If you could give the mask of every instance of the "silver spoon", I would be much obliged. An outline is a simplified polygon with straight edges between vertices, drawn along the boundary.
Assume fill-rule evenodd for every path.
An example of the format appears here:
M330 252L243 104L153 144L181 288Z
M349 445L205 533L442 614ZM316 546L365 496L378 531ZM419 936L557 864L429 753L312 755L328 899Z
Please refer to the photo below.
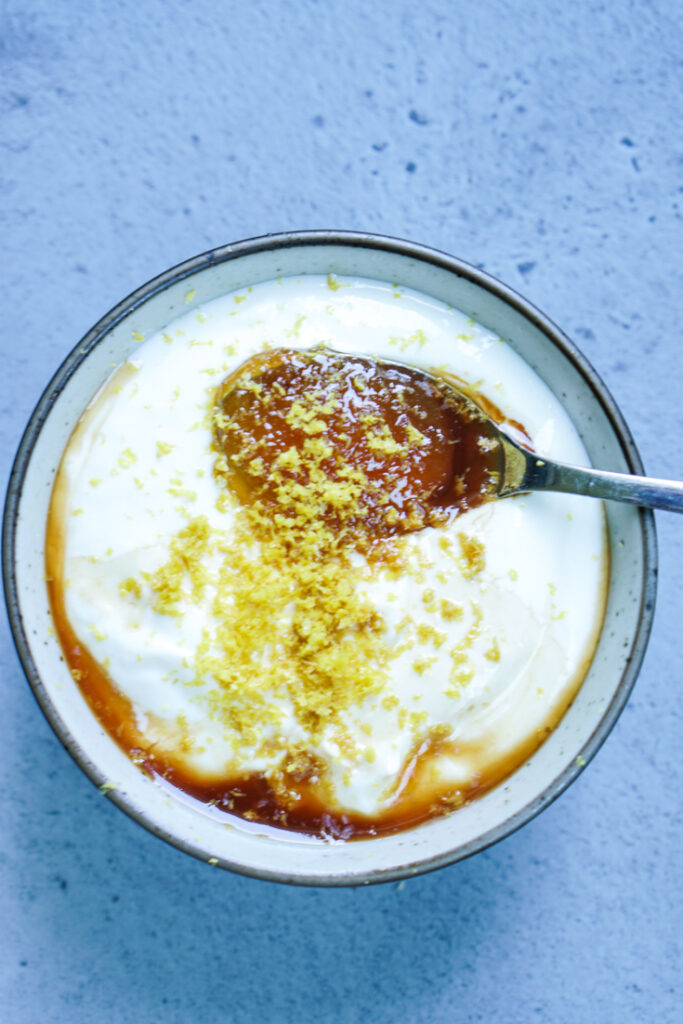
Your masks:
M654 508L683 512L683 483L593 469L581 468L549 460L525 449L498 427L502 460L502 468L498 484L494 491L494 496L503 497L526 491L555 491L585 495L601 499L614 500Z
M287 368L296 359L310 366L321 365L321 387L327 384L325 374L330 366L334 372L330 380L337 380L345 366L360 374L380 368L402 375L413 383L426 381L447 400L449 406L456 411L464 428L475 423L481 432L477 440L486 463L492 455L495 470L489 470L487 482L477 495L475 503L529 491L555 491L585 495L601 499L615 500L647 507L683 512L683 483L674 482L571 466L546 459L517 442L477 403L477 396L462 389L463 382L446 374L438 374L393 362L343 354L321 346L295 354L285 349L255 355L224 380L218 391L218 401L224 416L232 417L236 412L229 403L233 399L239 412L239 395L246 379L269 391L272 384L271 375ZM411 390L411 402L419 404L420 388ZM427 415L426 405L414 423L419 426L421 416ZM276 409L274 416L286 419L284 412ZM219 443L222 447L227 437L220 435ZM384 412L377 407L375 419ZM228 449L235 441L228 438ZM282 434L281 422L276 433ZM455 508L459 504L456 493Z

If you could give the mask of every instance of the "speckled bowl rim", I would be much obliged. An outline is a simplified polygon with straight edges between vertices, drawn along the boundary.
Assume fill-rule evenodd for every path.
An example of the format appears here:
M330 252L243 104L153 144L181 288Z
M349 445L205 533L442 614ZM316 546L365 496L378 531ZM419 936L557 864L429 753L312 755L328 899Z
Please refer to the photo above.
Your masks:
M303 246L336 246L382 250L435 266L484 289L522 315L548 339L580 373L606 416L632 473L643 474L643 464L630 431L610 392L585 356L553 322L514 290L482 270L444 252L398 238L362 232L334 230L312 230L269 234L214 248L174 266L138 288L97 322L63 361L41 395L21 439L9 479L3 519L2 552L3 583L11 630L19 658L35 698L51 727L72 758L98 788L105 780L63 723L44 686L34 661L20 606L15 570L15 540L24 480L35 443L50 412L69 379L114 326L154 296L174 284L209 267L265 251L281 250ZM657 544L653 512L639 509L643 557L643 573L638 620L630 654L615 692L592 734L568 766L538 796L505 821L451 851L394 868L360 874L293 875L275 870L258 870L221 859L221 866L251 877L303 885L328 886L358 885L390 881L438 869L484 850L522 827L559 797L597 753L625 707L643 661L653 621L657 578ZM177 848L204 861L207 855L158 825L115 790L108 793L110 799L140 825Z

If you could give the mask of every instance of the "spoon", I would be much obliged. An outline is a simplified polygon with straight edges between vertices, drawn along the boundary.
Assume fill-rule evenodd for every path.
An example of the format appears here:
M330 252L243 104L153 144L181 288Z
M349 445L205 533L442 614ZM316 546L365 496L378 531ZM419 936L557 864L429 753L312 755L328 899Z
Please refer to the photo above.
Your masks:
M504 497L526 491L553 491L571 493L683 513L683 483L600 470L583 468L549 460L522 447L497 425L493 424L499 436L502 467L498 483L494 490L493 497Z
M216 395L216 444L226 456L227 483L242 501L255 493L276 505L282 498L280 465L293 447L305 455L294 476L309 487L308 503L319 497L312 480L339 480L350 459L368 478L361 519L372 529L379 523L386 534L386 503L381 494L397 494L395 522L410 502L464 511L485 502L527 491L557 491L683 512L683 484L573 466L546 459L513 438L506 427L525 433L521 424L505 420L500 410L457 378L375 358L336 352L321 345L309 350L274 349L254 355L221 382ZM310 454L312 436L326 438L325 456ZM409 532L426 524L424 518L400 524L400 532ZM412 431L420 440L417 446L406 441ZM245 450L251 461L245 466Z

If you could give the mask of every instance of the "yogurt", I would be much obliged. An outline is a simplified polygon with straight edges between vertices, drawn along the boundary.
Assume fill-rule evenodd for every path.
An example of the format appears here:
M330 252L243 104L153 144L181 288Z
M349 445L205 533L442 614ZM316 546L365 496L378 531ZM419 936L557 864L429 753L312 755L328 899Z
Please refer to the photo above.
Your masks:
M320 666L291 653L307 592L295 551L283 562L246 526L243 511L218 474L213 417L217 387L247 359L272 348L309 349L322 344L335 351L393 361L455 375L525 429L539 454L588 465L587 453L561 404L525 362L502 340L461 313L424 295L377 281L305 276L262 283L189 312L146 340L92 400L67 445L56 481L48 526L48 571L56 627L70 667L104 726L140 765L223 812L336 839L381 834L454 809L506 777L538 746L558 721L580 686L597 643L605 605L606 537L602 505L580 497L539 493L493 502L385 543L386 558L354 552L339 566L321 562L310 586L339 598L345 620L323 639L330 700L320 699ZM312 630L316 629L316 597L311 597Z

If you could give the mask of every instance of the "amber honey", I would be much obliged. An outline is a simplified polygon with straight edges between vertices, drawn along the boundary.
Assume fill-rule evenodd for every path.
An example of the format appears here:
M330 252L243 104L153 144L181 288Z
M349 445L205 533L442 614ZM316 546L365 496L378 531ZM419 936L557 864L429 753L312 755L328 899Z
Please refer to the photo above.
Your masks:
M474 509L491 495L500 470L500 449L495 428L484 414L442 379L414 367L319 349L311 351L280 349L253 357L223 382L218 392L217 444L227 454L227 483L241 501L261 500L267 507L282 509L283 484L294 481L310 489L312 472L322 476L328 484L347 488L347 498L331 485L320 512L334 527L355 530L358 541L386 537L444 523L450 513Z

